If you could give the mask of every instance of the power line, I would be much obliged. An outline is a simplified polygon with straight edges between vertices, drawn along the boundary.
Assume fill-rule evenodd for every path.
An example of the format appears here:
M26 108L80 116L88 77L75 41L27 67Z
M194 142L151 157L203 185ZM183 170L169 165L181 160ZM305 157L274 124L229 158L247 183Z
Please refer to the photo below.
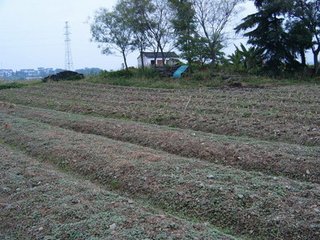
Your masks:
M71 34L69 30L70 30L70 28L67 20L65 23L65 69L67 70L71 70L73 69L73 65L71 49L71 43L70 34Z

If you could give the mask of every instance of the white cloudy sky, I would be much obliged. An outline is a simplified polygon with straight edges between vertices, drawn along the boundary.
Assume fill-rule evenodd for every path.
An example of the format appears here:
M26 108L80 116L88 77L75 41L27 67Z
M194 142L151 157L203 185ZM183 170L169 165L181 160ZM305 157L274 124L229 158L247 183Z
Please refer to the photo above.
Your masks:
M71 46L74 68L93 67L97 67L108 70L121 68L122 57L111 55L107 56L102 54L96 43L90 41L90 27L88 23L88 17L94 16L95 11L101 7L111 8L118 0L10 0L0 0L0 69L7 68L16 70L26 68L48 67L59 68L64 68L65 55L64 34L65 21L68 21L71 28ZM250 2L243 5L243 9L237 19L238 24L241 18L254 11L253 4ZM129 66L136 66L137 53L132 53L129 57ZM228 51L232 51L233 42L230 40Z

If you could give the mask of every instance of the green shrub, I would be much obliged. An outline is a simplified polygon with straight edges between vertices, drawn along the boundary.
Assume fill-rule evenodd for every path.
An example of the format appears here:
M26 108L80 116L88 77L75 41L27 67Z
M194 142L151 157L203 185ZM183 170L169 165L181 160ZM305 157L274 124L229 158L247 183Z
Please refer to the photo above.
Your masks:
M197 81L204 81L209 80L211 79L210 72L208 71L198 71L194 72L191 76L192 80Z
M0 90L5 89L15 88L19 88L23 87L23 84L22 83L12 82L10 83L4 83L0 84Z
M159 78L160 76L159 72L153 68L146 68L144 69L136 69L135 72L135 77L146 78L150 79L151 78Z
M74 81L84 79L84 75L73 71L63 71L52 75L50 75L42 79L43 82L54 81Z
M110 78L130 78L134 76L133 72L130 70L119 70L117 71L104 72L102 73L105 77Z

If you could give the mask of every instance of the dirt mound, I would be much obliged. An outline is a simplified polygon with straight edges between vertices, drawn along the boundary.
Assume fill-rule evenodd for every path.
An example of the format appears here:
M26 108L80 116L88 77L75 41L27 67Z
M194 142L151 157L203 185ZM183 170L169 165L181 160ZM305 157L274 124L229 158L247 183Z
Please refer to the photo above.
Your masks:
M68 80L66 81L75 80L79 80L84 78L84 75L73 71L63 71L53 75L50 75L42 79L43 82L52 81L61 81Z

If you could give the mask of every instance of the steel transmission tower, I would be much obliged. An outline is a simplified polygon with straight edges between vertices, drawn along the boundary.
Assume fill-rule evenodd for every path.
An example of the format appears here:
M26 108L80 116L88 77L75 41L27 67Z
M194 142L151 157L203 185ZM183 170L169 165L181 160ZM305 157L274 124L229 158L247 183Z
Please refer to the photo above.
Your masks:
M67 20L65 23L65 69L67 70L71 70L73 69L73 65L71 49L70 30L70 28Z

